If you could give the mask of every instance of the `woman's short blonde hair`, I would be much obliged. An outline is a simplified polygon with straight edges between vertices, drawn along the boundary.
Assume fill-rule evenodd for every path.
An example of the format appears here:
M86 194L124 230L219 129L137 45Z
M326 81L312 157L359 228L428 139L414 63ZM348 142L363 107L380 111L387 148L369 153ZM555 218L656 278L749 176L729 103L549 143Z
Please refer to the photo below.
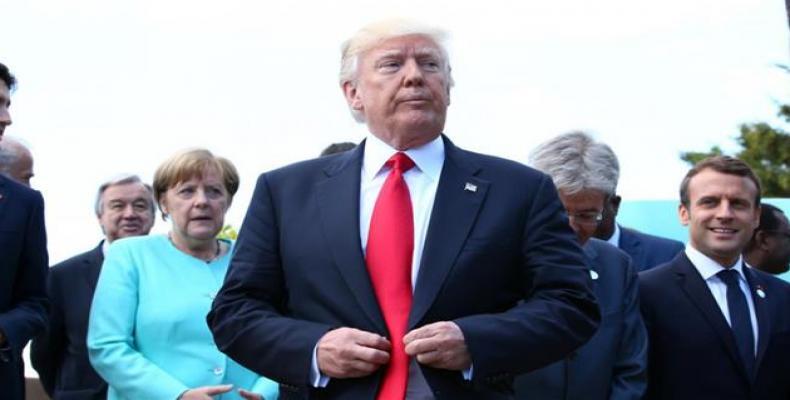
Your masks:
M195 177L201 177L208 171L213 169L219 172L222 179L223 185L229 196L229 204L239 187L239 176L235 167L228 159L216 156L206 149L186 149L175 154L163 162L157 169L154 176L153 186L155 199L158 205L167 190L182 182L189 180Z

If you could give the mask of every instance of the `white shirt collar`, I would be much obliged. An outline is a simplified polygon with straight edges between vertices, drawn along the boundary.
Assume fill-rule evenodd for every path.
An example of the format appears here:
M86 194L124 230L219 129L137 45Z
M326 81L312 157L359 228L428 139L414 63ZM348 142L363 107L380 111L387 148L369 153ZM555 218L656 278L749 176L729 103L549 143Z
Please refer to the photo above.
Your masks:
M438 181L444 161L444 143L440 134L433 140L419 147L406 150L405 152L414 162L417 168L432 180ZM363 159L363 183L372 181L382 169L387 160L398 151L377 137L369 133L366 137Z
M728 269L696 249L691 244L687 244L685 248L685 253L694 266L706 281L717 274L721 271L726 269ZM746 280L743 272L743 260L741 255L731 269L732 269L737 271L741 279Z
M613 233L610 238L606 240L608 243L614 246L620 248L619 243L620 239L621 231L618 224L614 223L614 229Z

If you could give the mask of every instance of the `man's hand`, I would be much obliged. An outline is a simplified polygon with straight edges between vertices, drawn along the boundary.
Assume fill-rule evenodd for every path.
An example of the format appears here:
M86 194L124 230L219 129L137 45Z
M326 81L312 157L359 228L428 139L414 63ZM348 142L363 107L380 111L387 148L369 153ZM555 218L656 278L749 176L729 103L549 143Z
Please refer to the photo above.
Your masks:
M387 339L376 334L351 328L339 328L328 332L319 340L317 348L317 359L318 367L321 373L331 378L351 378L367 376L389 361L391 345Z
M405 351L410 357L415 357L419 363L435 368L461 371L467 369L471 366L471 357L466 346L463 333L456 323L447 321L442 321L423 326L411 331L404 336Z

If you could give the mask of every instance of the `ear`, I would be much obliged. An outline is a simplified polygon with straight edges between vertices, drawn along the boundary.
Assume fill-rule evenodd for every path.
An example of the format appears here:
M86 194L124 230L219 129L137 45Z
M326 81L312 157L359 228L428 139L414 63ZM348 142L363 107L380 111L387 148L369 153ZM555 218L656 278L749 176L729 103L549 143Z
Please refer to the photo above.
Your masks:
M752 229L756 229L759 226L761 217L761 207L759 204L756 208L755 206Z
M617 195L615 195L611 197L611 204L613 212L615 216L618 214L620 205L621 203L621 196Z
M360 111L363 110L362 98L360 91L355 83L350 81L343 82L342 88L348 104L354 110Z
M681 203L679 206L678 210L679 216L680 221L683 226L688 226L688 225L690 221L690 212L686 207L686 206Z
M763 231L757 231L755 234L754 241L755 242L757 247L766 252L770 252L772 249L767 240L768 235Z

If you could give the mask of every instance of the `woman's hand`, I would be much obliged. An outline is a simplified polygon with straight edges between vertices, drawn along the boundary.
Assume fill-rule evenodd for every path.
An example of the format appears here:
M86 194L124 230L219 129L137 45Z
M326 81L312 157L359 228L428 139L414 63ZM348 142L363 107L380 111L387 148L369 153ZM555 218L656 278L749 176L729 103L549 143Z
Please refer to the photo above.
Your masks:
M185 391L181 396L179 396L178 400L212 400L214 396L226 393L232 390L233 385L227 384L226 385L206 386L196 388Z
M238 389L240 396L246 400L265 400L262 395L248 391L243 389Z

